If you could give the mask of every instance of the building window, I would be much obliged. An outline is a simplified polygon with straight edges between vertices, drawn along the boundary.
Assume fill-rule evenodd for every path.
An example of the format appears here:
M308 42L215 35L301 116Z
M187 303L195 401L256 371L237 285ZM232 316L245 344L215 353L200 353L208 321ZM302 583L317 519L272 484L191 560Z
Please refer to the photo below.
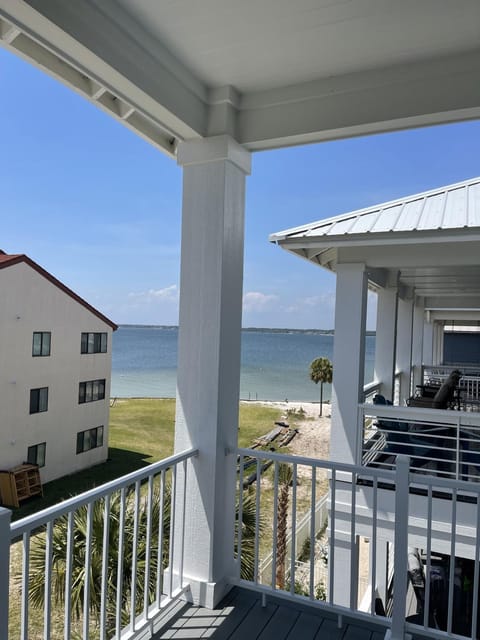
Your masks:
M105 379L101 379L97 380L80 382L79 387L79 404L91 402L104 399L105 397Z
M107 353L107 333L81 333L81 354L103 353Z
M27 458L28 463L37 465L41 467L45 466L46 452L46 442L44 442L28 447Z
M96 448L103 446L103 433L104 427L100 426L95 428L94 428L83 431L77 433L77 440L76 453L79 454L90 450Z
M30 390L30 414L48 411L48 387L43 388L33 389Z
M36 357L41 356L50 356L51 342L51 332L33 332L32 356Z

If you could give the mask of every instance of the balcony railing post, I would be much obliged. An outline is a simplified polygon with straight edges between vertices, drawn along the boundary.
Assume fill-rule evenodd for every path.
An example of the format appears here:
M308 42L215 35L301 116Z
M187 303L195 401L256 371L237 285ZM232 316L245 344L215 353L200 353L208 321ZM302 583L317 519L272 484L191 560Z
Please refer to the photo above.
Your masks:
M409 502L409 472L410 460L408 456L398 455L396 460L395 523L394 556L394 585L391 633L386 635L386 640L405 640L411 636L405 636L406 599L408 580L407 570L408 564L408 524Z
M0 507L0 638L8 638L8 624L9 602L9 577L10 555L10 533L11 511Z

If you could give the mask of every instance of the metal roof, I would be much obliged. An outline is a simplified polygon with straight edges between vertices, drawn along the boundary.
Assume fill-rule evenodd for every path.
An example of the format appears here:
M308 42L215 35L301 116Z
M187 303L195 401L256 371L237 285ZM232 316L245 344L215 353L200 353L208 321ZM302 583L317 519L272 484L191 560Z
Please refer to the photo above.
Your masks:
M274 242L291 238L316 238L337 236L355 236L365 234L408 232L419 231L423 232L480 227L480 176L470 180L373 206L272 234L269 239Z

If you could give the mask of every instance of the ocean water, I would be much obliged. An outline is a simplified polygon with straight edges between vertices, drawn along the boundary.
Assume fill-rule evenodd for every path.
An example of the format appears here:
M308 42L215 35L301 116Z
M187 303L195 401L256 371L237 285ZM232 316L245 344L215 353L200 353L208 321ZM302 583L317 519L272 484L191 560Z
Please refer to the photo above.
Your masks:
M319 401L319 387L309 379L309 364L317 357L333 358L333 336L313 333L272 332L262 331L242 331L242 358L240 395L242 399L282 401L287 398L291 401ZM111 396L116 397L175 397L178 329L174 327L154 327L122 326L113 334L112 371L112 381ZM366 336L365 382L372 381L375 343L374 336ZM324 385L324 399L330 399L330 385Z

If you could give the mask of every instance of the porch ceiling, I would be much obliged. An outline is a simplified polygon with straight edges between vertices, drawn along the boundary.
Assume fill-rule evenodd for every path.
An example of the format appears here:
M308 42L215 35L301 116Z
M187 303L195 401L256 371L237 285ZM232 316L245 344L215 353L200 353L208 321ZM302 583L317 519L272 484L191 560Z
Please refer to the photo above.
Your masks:
M263 0L259 2L228 0L179 0L160 3L154 0L0 0L0 42L66 83L157 146L174 156L178 140L228 133L249 149L262 149L441 122L480 117L480 86L477 81L480 68L480 4L475 0L422 0L354 0Z
M285 249L324 268L335 271L338 263L352 262L365 264L369 274L370 286L374 288L399 284L405 291L427 299L425 304L453 308L480 308L480 178L475 178L464 182L308 224L271 235L270 240Z

